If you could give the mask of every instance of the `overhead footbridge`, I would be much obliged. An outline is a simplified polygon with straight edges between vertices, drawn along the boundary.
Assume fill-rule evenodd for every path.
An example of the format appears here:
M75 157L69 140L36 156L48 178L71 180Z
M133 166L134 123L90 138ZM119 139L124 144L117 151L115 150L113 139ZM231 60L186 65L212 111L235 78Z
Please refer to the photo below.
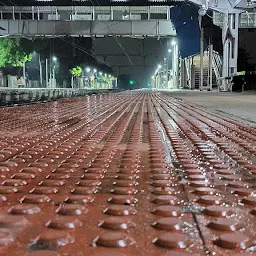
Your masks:
M71 36L98 37L106 36L159 37L171 37L177 35L170 21L170 10L171 6L162 6L0 6L0 25L2 28L1 35L15 37L19 36L36 37Z

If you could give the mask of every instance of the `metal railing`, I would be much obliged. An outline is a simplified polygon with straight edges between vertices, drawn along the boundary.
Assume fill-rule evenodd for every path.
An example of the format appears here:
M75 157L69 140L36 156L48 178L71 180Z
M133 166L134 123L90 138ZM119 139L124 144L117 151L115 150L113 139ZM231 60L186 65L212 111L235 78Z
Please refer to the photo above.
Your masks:
M256 28L256 13L254 12L245 12L240 14L239 24L239 28ZM217 12L214 12L213 15L213 23L218 26L221 27L223 27L223 25L225 14Z
M187 79L188 87L191 88L192 88L191 73L191 58L185 58L185 70Z
M214 51L213 54L213 67L215 75L217 79L220 77L221 77L222 69L222 59L218 52Z

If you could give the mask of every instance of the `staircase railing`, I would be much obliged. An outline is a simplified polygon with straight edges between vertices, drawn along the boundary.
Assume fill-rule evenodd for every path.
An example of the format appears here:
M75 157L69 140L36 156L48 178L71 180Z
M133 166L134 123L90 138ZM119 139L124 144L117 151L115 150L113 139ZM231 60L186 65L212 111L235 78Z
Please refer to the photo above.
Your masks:
M221 77L222 67L222 59L218 52L214 51L213 54L213 67L215 74L216 78L219 79L217 78Z

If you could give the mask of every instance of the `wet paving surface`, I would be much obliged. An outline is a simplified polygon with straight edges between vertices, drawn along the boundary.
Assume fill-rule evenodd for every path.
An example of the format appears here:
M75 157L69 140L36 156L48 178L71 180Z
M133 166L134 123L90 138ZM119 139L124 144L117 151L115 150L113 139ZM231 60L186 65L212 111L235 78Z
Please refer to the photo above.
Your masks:
M256 129L226 117L211 113L190 103L189 104L164 93L138 91L132 92L92 96L81 98L60 100L56 102L0 109L0 256L159 256L208 255L256 255Z

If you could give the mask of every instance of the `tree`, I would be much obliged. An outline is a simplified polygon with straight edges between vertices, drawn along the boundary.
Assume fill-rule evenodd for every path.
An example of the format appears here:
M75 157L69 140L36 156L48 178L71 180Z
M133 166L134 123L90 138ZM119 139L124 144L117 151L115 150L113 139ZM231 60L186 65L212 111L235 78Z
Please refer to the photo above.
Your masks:
M80 77L82 74L82 68L79 66L77 66L73 68L71 74L72 72L72 76L76 77Z
M23 66L25 62L29 61L32 59L32 55L25 52L21 49L20 44L20 39L16 38L1 38L0 41L0 67L4 67L8 68L15 67L21 67Z

